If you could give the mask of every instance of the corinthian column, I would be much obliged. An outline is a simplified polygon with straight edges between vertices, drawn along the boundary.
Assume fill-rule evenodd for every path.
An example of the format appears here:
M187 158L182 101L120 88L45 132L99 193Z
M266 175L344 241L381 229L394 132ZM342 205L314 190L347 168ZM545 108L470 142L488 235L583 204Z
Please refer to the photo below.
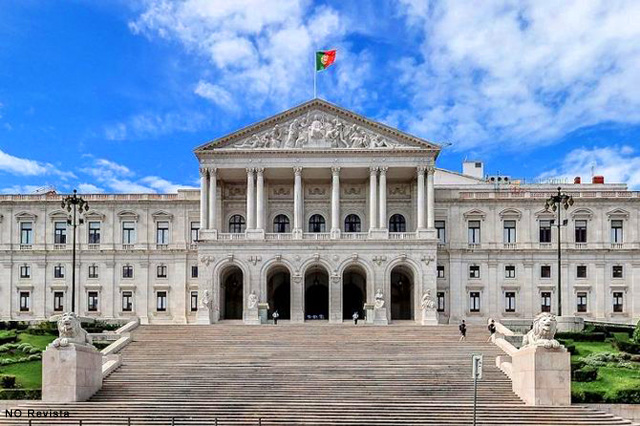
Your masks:
M435 198L434 183L434 179L435 167L431 166L427 169L427 228L435 228L435 217L434 204Z
M339 217L340 207L340 183L339 179L340 167L332 167L332 190L331 205L332 209L331 220L331 234L339 234L340 230L340 221Z
M389 167L380 167L379 186L379 228L383 229L387 229L387 203L386 199L387 195L386 180L386 172Z
M294 170L294 227L293 232L298 233L302 232L302 222L303 211L302 203L303 205L302 182L302 167L295 167Z
M209 171L209 176L208 213L208 229L216 229L217 225L217 169L212 167Z
M377 225L377 205L376 207L377 199L377 167L370 167L370 179L369 202L369 227L370 231L376 229Z
M247 168L247 195L246 199L247 209L246 217L247 215L246 226L246 230L255 229L255 214L256 210L255 203L255 192L254 175L255 169L251 168Z
M200 229L208 229L208 195L209 183L208 170L205 168L200 168L201 183L200 204Z
M257 184L256 194L257 202L257 211L256 228L262 230L264 229L265 202L264 195L264 168L256 168L257 178L256 177Z
M418 166L417 169L417 229L421 229L425 228L425 174L426 166Z

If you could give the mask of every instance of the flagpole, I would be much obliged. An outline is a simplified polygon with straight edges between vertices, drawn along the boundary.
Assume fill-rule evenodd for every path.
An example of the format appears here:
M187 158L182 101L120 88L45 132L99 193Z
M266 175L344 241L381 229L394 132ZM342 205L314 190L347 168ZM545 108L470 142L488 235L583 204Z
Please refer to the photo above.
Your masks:
M315 99L317 96L317 86L316 77L317 79L316 60L317 52L314 51L314 55L312 63L313 65L313 77L314 75L313 82L313 98Z

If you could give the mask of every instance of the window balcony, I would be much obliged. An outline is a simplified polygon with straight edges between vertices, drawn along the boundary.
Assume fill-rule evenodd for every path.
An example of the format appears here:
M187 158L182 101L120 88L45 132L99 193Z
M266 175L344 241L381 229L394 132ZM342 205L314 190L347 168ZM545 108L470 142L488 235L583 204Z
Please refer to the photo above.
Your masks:
M90 243L87 245L87 249L90 250L99 250L100 248L100 244L98 243Z
M340 239L349 240L366 240L368 237L368 233L358 232L351 232L345 233L347 232L340 234Z
M468 243L468 249L471 250L479 249L481 247L480 243Z
M198 243L196 242L191 242L188 247L189 247L189 250L197 250L198 246Z
M159 250L167 250L169 249L169 245L167 244L156 244L156 249Z
M303 235L303 239L306 240L330 240L330 233L329 233L323 232L325 233L304 233Z
M31 244L20 244L20 250L31 250L33 249L33 245Z
M59 244L54 244L54 250L65 250L67 248L66 245L67 244L61 244L57 243Z
M587 243L575 243L574 247L576 248L574 249L581 249L579 250L585 249L589 248L588 247Z
M623 243L611 243L610 249L623 249L624 247Z
M218 239L221 240L245 240L245 234L243 233L219 233L218 235Z
M503 249L514 250L512 249L517 249L517 243L503 243Z
M416 235L415 233L405 232L390 232L389 235L389 239L392 240L414 240L416 239Z
M134 250L135 246L135 244L122 244L122 249L125 250Z
M550 242L540 242L539 244L539 248L542 249L552 249L553 247L552 243Z
M294 236L290 233L266 233L265 235L265 239L268 240L292 240Z

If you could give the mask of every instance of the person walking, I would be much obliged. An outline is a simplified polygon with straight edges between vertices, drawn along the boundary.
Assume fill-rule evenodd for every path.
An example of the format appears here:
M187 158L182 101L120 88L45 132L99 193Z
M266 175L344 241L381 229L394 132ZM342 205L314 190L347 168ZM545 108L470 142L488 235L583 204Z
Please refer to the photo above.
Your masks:
M463 319L460 325L459 324L460 337L459 341L462 342L462 341L466 341L466 334L467 328L464 320Z
M356 311L355 310L352 316L352 317L354 321L354 325L358 325L357 324L359 317L359 313Z
M487 341L487 342L491 342L494 335L496 331L495 321L492 318L488 326L488 329L490 333L489 337Z
M275 310L272 314L273 322L274 320L274 325L277 325L278 317L279 319L279 314L277 310Z

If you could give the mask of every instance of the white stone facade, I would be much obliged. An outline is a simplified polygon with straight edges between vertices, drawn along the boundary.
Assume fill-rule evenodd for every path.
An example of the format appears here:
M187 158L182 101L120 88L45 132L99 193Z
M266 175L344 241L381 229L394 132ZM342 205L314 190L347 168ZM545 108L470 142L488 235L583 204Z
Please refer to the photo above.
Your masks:
M348 321L356 310L363 317L365 303L373 306L376 292L381 289L389 321L407 319L426 324L464 319L480 322L490 318L531 318L541 311L544 298L556 311L557 229L552 227L550 242L541 242L541 226L556 216L543 210L545 199L555 191L554 185L511 185L490 183L469 172L465 175L434 168L440 147L376 123L317 99L196 149L201 169L201 189L162 195L85 195L91 209L78 231L77 310L80 315L109 319L139 316L143 323L208 323L228 319L256 322L256 310L248 308L251 293L280 313L280 319L296 322L319 320ZM563 245L563 314L628 323L640 314L640 291L633 284L640 281L640 195L619 184L571 184L562 187L575 198L575 205L562 213L568 225L561 228ZM44 318L70 306L71 272L71 228L63 244L60 235L68 214L60 209L60 195L0 195L0 319L31 320ZM438 309L422 309L421 302L429 291ZM203 307L205 289L212 301Z

